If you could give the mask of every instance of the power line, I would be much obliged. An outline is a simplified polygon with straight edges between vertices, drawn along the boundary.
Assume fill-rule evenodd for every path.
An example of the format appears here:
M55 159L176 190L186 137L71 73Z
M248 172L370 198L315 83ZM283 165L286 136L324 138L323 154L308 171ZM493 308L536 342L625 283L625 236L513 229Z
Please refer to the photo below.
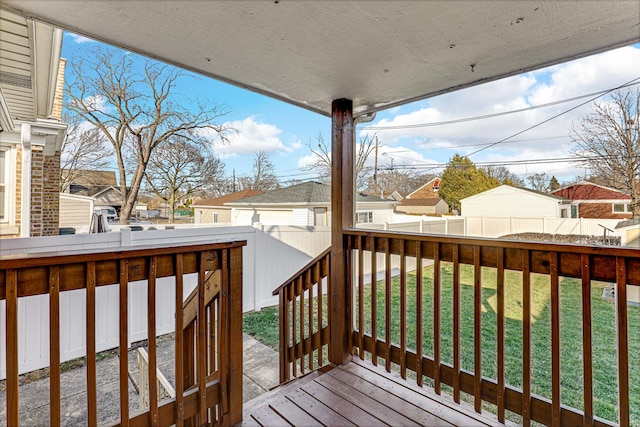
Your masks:
M557 118L593 101L607 94L619 89L632 85L635 81L640 80L640 76L639 76L622 85L616 87L604 92L599 95L593 97L577 105L559 113L551 117L529 127L521 131L515 133L501 140L488 145L471 153L466 155L467 159L471 156L494 146L505 142L510 139L514 137L522 134L528 131Z
M611 89L591 93L569 98L519 109L500 112L451 120L436 122L430 122L417 124L413 124L389 126L363 126L360 130L374 130L378 131L391 130L408 129L446 125L462 123L472 121L480 120L529 111L574 101L588 97L592 97L597 95L594 99L607 94L615 90L640 84L640 82L633 83L637 78L625 84ZM593 100L591 98L587 103Z

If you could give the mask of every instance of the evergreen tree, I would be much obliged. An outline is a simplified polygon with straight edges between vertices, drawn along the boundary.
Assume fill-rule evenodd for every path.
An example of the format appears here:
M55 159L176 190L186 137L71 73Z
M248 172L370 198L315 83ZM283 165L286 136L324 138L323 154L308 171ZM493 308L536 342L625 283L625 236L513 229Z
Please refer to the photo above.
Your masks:
M460 211L461 207L460 200L498 186L501 184L498 179L488 176L484 170L477 169L474 163L466 157L455 154L448 163L441 177L441 183L439 191L440 197L448 203L450 209Z

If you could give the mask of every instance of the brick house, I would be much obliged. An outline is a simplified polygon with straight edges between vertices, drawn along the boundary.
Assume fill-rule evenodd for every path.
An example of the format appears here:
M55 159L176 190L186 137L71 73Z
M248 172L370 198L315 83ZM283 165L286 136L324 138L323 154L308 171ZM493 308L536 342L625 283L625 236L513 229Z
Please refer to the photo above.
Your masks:
M441 181L439 177L435 177L408 195L396 206L395 211L399 213L418 215L440 215L449 213L449 208L446 202L440 198L438 192Z
M0 74L0 238L58 235L60 156L60 150L66 131L66 124L62 123L62 102L65 60L60 58L62 39L62 30L4 11L0 16L0 40L7 49L0 50L0 61L3 65L3 70Z
M585 181L583 181L570 185L551 192L551 194L571 200L571 212L562 213L567 217L614 219L628 219L632 217L631 211L629 206L631 202L631 196L619 190Z

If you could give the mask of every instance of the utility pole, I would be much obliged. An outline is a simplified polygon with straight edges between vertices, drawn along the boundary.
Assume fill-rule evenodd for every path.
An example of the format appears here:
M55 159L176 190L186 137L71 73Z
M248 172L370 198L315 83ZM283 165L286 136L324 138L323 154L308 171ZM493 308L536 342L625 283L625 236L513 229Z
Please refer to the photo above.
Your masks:
M376 194L378 189L377 182L378 161L378 138L376 135L375 140L375 150L374 169L374 173L373 177L374 183L374 194Z
M236 192L236 181L235 168L234 167L233 172L232 181L233 179L232 186L232 192Z

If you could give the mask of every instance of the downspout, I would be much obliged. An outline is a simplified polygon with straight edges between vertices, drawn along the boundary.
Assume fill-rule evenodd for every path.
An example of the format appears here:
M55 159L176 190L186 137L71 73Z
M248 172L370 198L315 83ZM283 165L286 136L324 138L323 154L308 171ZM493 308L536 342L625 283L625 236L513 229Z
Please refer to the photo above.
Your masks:
M24 123L21 127L22 159L21 192L21 206L20 237L30 237L31 217L31 165L32 161L31 142L31 125Z

